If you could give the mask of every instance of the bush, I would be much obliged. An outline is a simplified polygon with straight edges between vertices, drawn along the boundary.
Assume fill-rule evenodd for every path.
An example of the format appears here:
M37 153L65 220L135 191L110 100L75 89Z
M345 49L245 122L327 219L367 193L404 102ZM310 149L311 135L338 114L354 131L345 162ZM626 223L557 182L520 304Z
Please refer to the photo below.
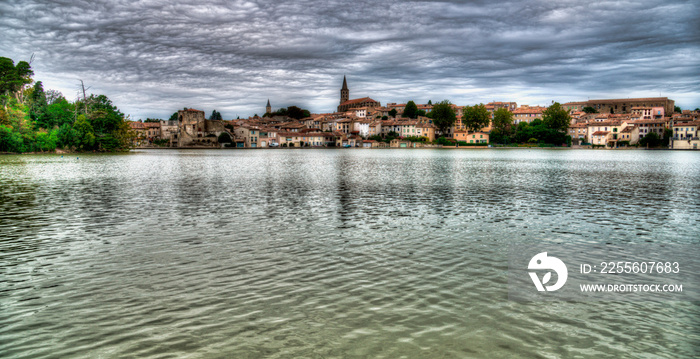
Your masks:
M219 135L218 140L218 142L221 143L231 143L232 141L231 137L230 136L227 132L223 132Z

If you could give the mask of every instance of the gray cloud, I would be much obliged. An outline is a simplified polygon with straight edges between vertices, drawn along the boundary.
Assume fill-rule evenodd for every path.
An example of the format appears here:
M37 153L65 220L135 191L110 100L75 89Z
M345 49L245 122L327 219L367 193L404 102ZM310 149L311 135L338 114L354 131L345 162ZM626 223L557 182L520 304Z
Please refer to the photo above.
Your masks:
M536 104L604 97L667 96L676 100L681 107L700 107L700 28L697 24L700 7L695 1L625 1L584 4L578 1L396 1L285 1L263 0L212 1L208 2L151 0L133 1L73 1L11 0L0 3L0 55L19 61L35 53L35 78L73 98L79 78L84 80L94 92L107 94L122 110L136 118L165 117L183 106L221 111L226 119L262 113L268 97L275 108L296 104L316 112L331 112L337 104L342 76L347 73L352 97L370 96L382 102L420 101L449 99L458 105L499 100Z

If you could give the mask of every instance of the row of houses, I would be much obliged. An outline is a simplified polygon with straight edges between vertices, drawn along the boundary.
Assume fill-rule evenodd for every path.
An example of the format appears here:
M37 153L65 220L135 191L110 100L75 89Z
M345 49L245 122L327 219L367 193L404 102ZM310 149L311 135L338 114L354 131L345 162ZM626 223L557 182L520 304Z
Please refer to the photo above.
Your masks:
M626 115L597 114L585 115L578 118L568 127L568 132L574 143L587 143L608 148L618 148L638 144L641 139L651 133L655 133L659 138L663 138L667 129L671 131L669 147L676 149L697 149L699 144L698 137L698 125L700 121L700 114L687 111L685 113L675 114L669 117L649 116L638 113Z
M392 110L403 111L406 104L389 103L386 107L380 105L343 107L344 111L321 114L316 114L297 120L284 116L272 116L268 102L268 114L262 117L256 116L241 120L221 121L206 120L203 111L188 109L178 111L178 120L153 122L132 122L131 127L137 134L135 145L146 146L157 142L173 147L207 147L228 146L248 148L287 147L373 147L384 146L383 141L375 144L367 139L376 136L398 136L399 140L424 138L424 142L432 142L440 135L471 144L488 144L491 124L475 132L468 132L460 120L443 134L438 133L430 118L421 116L415 119L387 116ZM641 138L652 132L662 137L666 128L674 131L673 148L696 148L698 114L688 112L665 117L667 109L668 100L663 98L665 102L655 102L650 99L627 99L625 113L585 113L579 105L588 103L568 103L563 106L570 111L572 120L568 132L575 144L586 143L608 147L617 147L637 144ZM514 102L490 102L484 106L493 114L498 108L512 111L515 125L541 119L546 107L523 105L519 106ZM432 104L416 105L427 113L432 110ZM461 117L464 107L453 105L457 116ZM650 106L642 106L644 101L649 102Z

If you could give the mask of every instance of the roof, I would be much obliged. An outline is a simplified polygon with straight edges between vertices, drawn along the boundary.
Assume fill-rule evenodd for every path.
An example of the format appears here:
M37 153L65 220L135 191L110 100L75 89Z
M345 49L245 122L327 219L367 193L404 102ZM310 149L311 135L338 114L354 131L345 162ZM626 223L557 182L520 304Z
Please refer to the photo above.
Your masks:
M617 99L598 99L590 100L583 103L619 103L638 102L643 101L647 102L654 101L668 101L668 97L656 97L654 98L639 98Z
M193 109L185 108L184 110L180 110L180 111L193 112L200 112L204 113L204 111Z
M368 97L363 97L365 98L361 98L350 100L349 100L340 104L340 106L349 105L358 103L369 102L374 102L378 103L378 102Z
M139 122L132 122L134 121L130 122L129 121L129 125L131 129L144 129L146 128L144 124L145 123Z
M597 131L591 134L595 136L602 135L606 135L610 132L608 131Z

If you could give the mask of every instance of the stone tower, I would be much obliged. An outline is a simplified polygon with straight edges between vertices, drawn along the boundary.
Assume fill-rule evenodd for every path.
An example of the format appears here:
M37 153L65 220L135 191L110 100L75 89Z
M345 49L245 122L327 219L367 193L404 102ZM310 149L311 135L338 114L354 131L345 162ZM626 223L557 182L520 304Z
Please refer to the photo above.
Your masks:
M346 77L344 76L343 84L341 89L340 92L340 104L341 104L349 100L349 91L346 80Z
M269 99L268 99L266 107L266 113L271 113L271 105Z

